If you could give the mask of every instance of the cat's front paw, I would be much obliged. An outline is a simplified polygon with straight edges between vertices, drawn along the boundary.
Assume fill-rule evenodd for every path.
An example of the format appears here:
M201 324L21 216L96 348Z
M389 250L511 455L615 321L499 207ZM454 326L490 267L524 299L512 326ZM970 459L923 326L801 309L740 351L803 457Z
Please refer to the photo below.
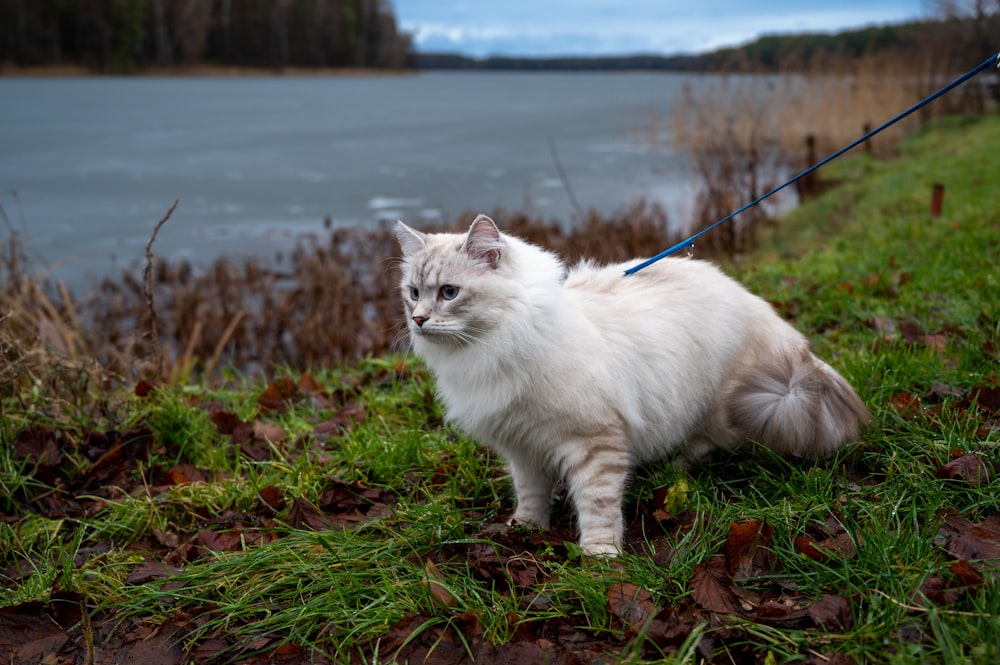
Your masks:
M611 558L619 556L621 552L620 548L613 542L581 542L580 545L584 555L594 557Z
M505 522L506 526L532 526L547 530L549 529L549 519L548 515L541 515L518 511L516 511L514 515Z

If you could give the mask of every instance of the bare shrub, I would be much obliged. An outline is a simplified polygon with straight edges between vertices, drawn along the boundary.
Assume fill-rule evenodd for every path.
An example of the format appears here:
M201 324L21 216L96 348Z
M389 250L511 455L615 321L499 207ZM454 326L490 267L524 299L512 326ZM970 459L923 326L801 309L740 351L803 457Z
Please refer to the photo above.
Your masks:
M688 232L706 227L773 188L787 171L787 154L782 151L779 138L780 128L772 113L777 79L773 76L737 75L711 79L696 91L693 86L687 85L672 117L672 133L675 148L688 152L697 187L694 216L689 222ZM754 228L768 217L768 209L774 201L747 211L699 241L699 251L729 253L741 251L749 245Z
M119 381L166 378L173 381L214 374L227 367L249 374L269 374L280 365L300 369L336 365L364 355L404 350L406 342L398 285L399 252L391 225L370 229L337 227L327 237L303 242L290 256L287 270L259 258L236 263L222 256L203 271L194 271L189 264L153 257L148 283L155 296L155 320L160 350L154 349L145 279L130 271L104 281L88 296L77 299L61 284L28 275L16 234L10 235L0 277L0 305L10 314L0 318L0 380L27 376L36 358L47 358L50 365L99 371L102 382L112 375ZM674 241L666 216L661 209L638 203L608 217L590 210L573 228L553 221L539 220L515 212L497 211L493 216L504 229L556 251L571 263L586 256L607 263L653 254ZM475 215L469 212L454 223L425 230L464 231ZM166 367L159 367L157 355L161 353ZM18 390L34 379L24 378Z

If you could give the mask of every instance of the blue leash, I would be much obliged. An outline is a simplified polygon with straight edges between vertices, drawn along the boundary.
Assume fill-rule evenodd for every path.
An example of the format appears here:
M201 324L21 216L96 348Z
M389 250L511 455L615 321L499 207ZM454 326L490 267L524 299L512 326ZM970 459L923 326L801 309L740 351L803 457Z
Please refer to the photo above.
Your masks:
M908 109L812 166L748 204L664 251L625 271L626 276L631 275L654 263L683 249L693 247L696 239L732 218L794 183L906 117L932 102L995 64L1000 69L1000 51L973 69Z

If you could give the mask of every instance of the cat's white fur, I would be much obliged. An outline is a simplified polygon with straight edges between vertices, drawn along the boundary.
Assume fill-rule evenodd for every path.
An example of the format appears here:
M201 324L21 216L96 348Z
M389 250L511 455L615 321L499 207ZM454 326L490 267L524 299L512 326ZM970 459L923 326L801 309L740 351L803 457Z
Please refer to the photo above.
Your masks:
M708 262L681 258L665 259L630 277L622 273L633 263L600 267L586 262L568 270L555 254L500 232L489 218L480 214L466 234L425 234L398 223L397 234L404 256L401 284L412 346L434 372L450 421L497 450L510 462L518 502L511 522L548 527L553 486L564 478L577 513L581 548L594 555L620 552L623 526L622 500L629 471L637 464L666 458L695 459L716 448L731 448L750 438L791 456L825 456L854 437L869 414L848 383L832 368L812 354L807 340L764 302Z

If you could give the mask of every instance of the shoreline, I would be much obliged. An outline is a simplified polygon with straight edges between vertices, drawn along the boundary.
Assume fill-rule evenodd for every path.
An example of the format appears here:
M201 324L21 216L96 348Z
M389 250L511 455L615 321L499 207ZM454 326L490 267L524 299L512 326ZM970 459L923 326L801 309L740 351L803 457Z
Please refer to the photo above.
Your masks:
M21 78L61 78L118 77L162 77L219 78L262 77L402 77L415 76L423 71L418 69L383 69L363 67L257 67L204 64L166 67L158 66L143 67L131 72L104 70L77 64L23 65L0 63L0 77Z

